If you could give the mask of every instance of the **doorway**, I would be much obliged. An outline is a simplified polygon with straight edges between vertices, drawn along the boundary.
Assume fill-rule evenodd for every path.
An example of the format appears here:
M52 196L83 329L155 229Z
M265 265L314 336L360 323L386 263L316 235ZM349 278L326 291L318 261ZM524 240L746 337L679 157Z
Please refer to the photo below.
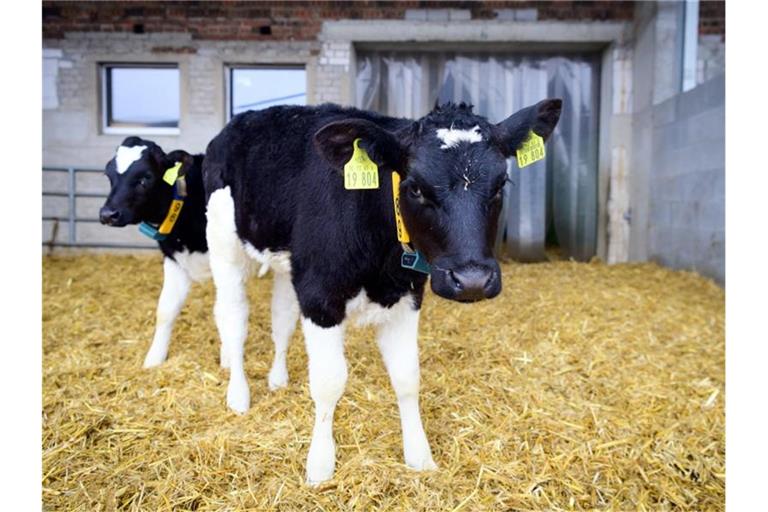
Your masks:
M508 163L509 176L496 249L519 261L542 261L553 255L585 261L595 256L597 239L598 189L598 141L600 58L598 54L482 51L462 52L450 51L358 50L355 89L357 107L397 117L419 118L428 113L436 102L466 102L474 105L474 111L496 124L518 110L548 97L563 98L563 110L558 126L547 144L547 158L520 170L512 157Z

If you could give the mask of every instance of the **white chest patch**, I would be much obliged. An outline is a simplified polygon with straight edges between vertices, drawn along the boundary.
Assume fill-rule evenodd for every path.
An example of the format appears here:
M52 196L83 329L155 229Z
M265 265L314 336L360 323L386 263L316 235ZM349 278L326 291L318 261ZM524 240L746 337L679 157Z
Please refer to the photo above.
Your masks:
M244 247L248 256L260 263L261 267L258 274L259 277L263 277L270 269L277 273L291 273L290 256L290 252L284 251L273 252L269 250L259 251L249 242L245 242Z
M468 130L462 130L450 128L441 128L436 130L436 135L443 143L440 149L448 149L456 146L461 142L475 143L483 140L480 131L479 125L475 125L474 127Z
M358 326L372 325L378 325L391 322L400 316L413 311L413 304L411 295L404 295L397 303L388 308L382 306L369 300L364 290L361 290L359 294L347 302L345 312L347 319L353 322Z
M148 146L134 146L130 147L122 146L118 147L115 158L116 166L116 170L118 174L122 174L127 171L134 162L140 159L143 152Z
M174 259L179 266L186 271L191 280L197 282L203 282L209 279L211 276L208 253L194 252L190 253L186 249L181 252L177 252L173 254Z

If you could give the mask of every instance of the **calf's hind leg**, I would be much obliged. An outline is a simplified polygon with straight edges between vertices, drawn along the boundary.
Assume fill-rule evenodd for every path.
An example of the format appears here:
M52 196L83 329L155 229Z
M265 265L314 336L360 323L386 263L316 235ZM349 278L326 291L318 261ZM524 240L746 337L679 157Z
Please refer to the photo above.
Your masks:
M271 307L272 335L275 350L273 363L268 376L269 389L273 391L286 386L288 382L287 364L286 357L289 341L295 329L299 314L299 308L297 298L291 280L290 273L284 272L275 272Z
M216 299L214 309L214 315L223 346L222 350L228 354L228 361L222 358L222 364L230 363L230 378L227 391L227 405L236 412L244 413L248 410L250 402L249 388L244 370L244 346L247 334L248 306L245 285L248 272L248 260L241 241L236 232L234 202L228 186L214 191L210 196L207 207L207 222L206 233L209 249L211 271L216 289Z
M163 262L164 274L163 287L158 302L156 313L156 326L152 344L144 359L143 368L149 368L159 365L166 360L171 336L174 323L187 297L190 286L190 279L186 271L182 268L172 259L165 257Z

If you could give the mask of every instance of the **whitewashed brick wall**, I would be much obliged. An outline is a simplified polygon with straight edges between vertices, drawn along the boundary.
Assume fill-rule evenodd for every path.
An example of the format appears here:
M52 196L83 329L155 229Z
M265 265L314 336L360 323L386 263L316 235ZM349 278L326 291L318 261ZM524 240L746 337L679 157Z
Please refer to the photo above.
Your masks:
M327 41L322 43L321 52L318 59L316 93L317 103L331 102L345 104L350 103L351 99L349 92L349 88L352 80L351 76L352 44L348 41Z
M330 45L332 63L321 74L315 68L321 50L319 42L265 41L194 41L189 34L171 33L138 34L106 33L72 33L61 39L43 41L43 166L51 167L103 168L126 135L101 134L99 75L99 64L115 62L178 62L181 76L181 107L180 134L171 136L148 136L168 151L179 148L194 152L203 152L209 142L226 124L225 97L225 66L231 64L304 64L307 70L309 103L316 103L315 77L322 76L324 87L321 101L338 101L339 81L332 74L345 67L337 64L346 58L346 70L349 66L349 43L344 47ZM107 242L145 244L147 240L139 235L134 228L114 229L91 223L77 223L78 241L94 243ZM108 181L102 175L84 174L77 181L77 190L101 193L108 192ZM67 216L68 203L65 198L45 197L43 203L43 216ZM44 173L43 190L65 193L67 189L65 175ZM102 200L80 198L77 207L77 216L95 218ZM43 222L43 241L49 240L53 231L53 221ZM68 230L66 224L59 225L57 240L67 242Z

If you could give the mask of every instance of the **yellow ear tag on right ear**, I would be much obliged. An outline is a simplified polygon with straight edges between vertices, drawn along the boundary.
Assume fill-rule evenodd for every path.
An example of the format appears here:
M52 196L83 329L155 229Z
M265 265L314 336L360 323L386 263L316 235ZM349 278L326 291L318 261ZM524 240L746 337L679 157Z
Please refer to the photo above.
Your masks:
M378 189L379 185L378 166L370 158L364 149L359 147L360 138L353 141L354 149L351 159L344 165L344 185L346 190L367 189Z
M174 185L174 184L178 177L178 173L182 165L182 162L176 162L174 166L166 170L163 176L163 180L170 185Z
M522 168L545 158L545 148L543 138L530 130L528 137L516 152L516 156L518 167Z

